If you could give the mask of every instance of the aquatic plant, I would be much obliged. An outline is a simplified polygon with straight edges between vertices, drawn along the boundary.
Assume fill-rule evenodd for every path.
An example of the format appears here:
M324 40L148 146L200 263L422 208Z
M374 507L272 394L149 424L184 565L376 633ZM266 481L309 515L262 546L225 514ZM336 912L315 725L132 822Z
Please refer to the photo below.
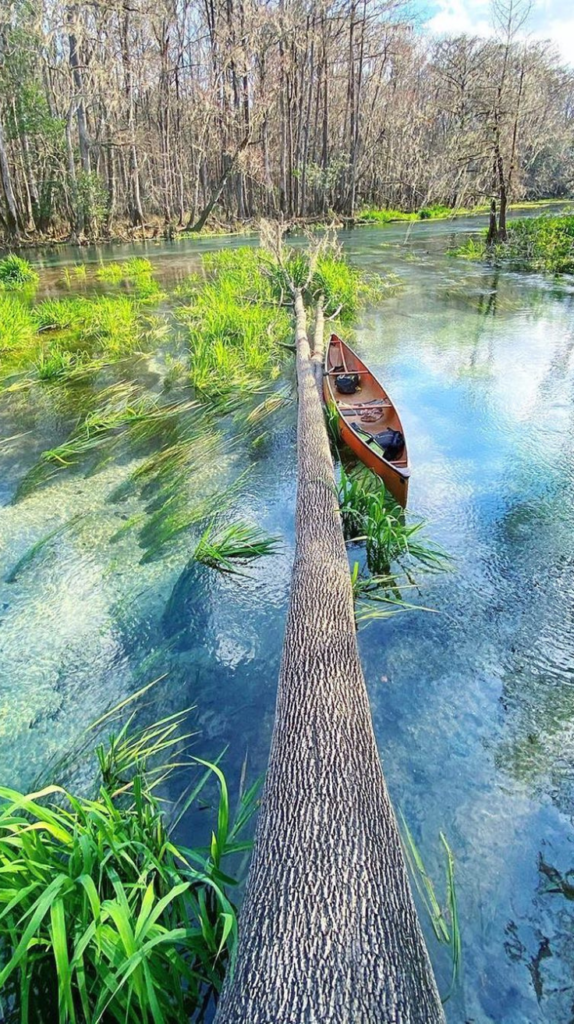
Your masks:
M339 416L336 404L331 400L326 400L324 407L324 411L328 434L336 449L341 441L341 436L339 422Z
M360 273L346 262L341 253L330 253L320 258L317 263L310 288L314 297L320 294L323 298L325 314L330 317L337 317L346 322L352 320L357 312L362 290Z
M63 274L66 284L70 285L75 281L85 280L87 276L87 267L85 263L73 265L74 266L64 268L64 274Z
M109 354L116 355L132 351L141 340L143 326L136 302L128 296L109 296L75 297L43 300L31 313L39 332L54 331L69 332L59 339L59 343L69 349L88 348L91 355L104 350Z
M37 284L39 280L39 276L28 261L14 254L9 254L8 256L0 260L0 286L9 289L21 288L25 286L33 286Z
M370 470L363 468L349 474L341 467L339 497L343 528L346 539L365 542L367 562L370 571L377 575L386 575L394 562L398 563L405 569L416 563L428 571L443 571L450 566L448 558L441 549L418 539L426 526L423 520L407 523L405 512L385 488L381 480Z
M248 523L238 522L219 529L212 521L202 535L193 553L193 558L197 561L222 572L236 573L239 567L265 555L275 553L280 538L267 535L258 527Z
M443 910L436 895L435 887L427 871L420 853L405 819L401 813L403 847L408 865L417 891L430 920L435 936L439 942L448 946L452 962L451 981L447 994L441 998L443 1003L451 997L460 975L462 959L462 948L455 880L455 862L451 849L444 834L440 831L440 840L446 855L446 895L447 911Z
M512 220L508 226L507 240L491 245L487 245L487 232L482 233L480 239L470 238L462 245L451 251L452 255L475 260L487 259L496 263L508 263L534 270L557 274L574 272L574 215L541 216Z
M26 305L13 295L8 295L0 293L0 353L5 358L6 353L14 353L30 345L34 339L35 327L30 310Z
M235 823L231 824L228 791L223 773L217 765L180 756L185 713L175 715L132 734L133 717L106 745L98 745L99 788L91 799L56 784L26 795L4 787L0 788L0 989L11 1019L38 1024L109 1021L124 1024L177 1024L203 1009L219 988L236 940L236 911L227 891L236 881L221 869L225 856L249 847L239 836L255 807L255 788L244 795ZM171 831L213 777L219 785L219 805L209 850L178 846ZM171 826L166 820L156 789L182 764L189 771L194 763L207 769L185 801Z
M72 517L66 522L55 528L31 546L17 562L4 578L6 583L12 583L16 581L24 569L30 565L45 549L51 541L74 528L84 517L80 514Z
M132 280L142 275L147 276L151 275L153 271L153 267L150 261L141 257L133 257L121 263L115 262L105 263L101 264L96 271L96 277L100 280L110 283L117 283L124 280Z
M273 301L271 284L261 270L262 256L255 250L248 249L209 255L203 260L206 271L216 277L193 295L191 303L180 310L179 317L188 326L190 350L190 376L193 386L205 396L224 395L235 392L244 393L257 391L278 375L282 356L280 344L286 341L290 333L290 316Z
M415 584L398 575L391 573L380 575L365 574L361 572L359 562L355 562L351 574L355 612L355 620L358 628L364 627L376 620L385 619L401 612L410 611L432 611L433 609L405 601L402 594L405 589L415 588Z
M139 533L139 540L145 551L141 559L142 565L156 558L166 546L170 545L183 533L195 525L222 513L231 506L244 481L246 473L245 471L224 489L216 490L194 499L190 496L186 487L186 479L182 476L171 479L168 486L156 498L152 512Z

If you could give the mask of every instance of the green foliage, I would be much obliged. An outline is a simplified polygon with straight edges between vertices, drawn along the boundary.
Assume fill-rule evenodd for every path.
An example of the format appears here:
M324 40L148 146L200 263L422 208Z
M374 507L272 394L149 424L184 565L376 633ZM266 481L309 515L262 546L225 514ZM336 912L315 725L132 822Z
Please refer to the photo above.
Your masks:
M351 574L356 623L359 628L366 626L375 620L385 619L400 612L407 611L431 611L431 609L405 601L402 595L404 590L415 588L414 584L393 573L387 573L379 575L361 572L359 562L355 562Z
M237 572L237 566L242 566L262 556L274 553L278 544L278 538L269 536L257 527L248 523L237 522L217 531L214 523L210 523L198 542L193 554L195 560L220 571L231 573Z
M34 309L32 315L38 331L57 331L65 333L58 340L59 346L72 351L80 349L92 355L102 352L115 356L123 355L136 349L142 338L142 324L136 301L127 296L109 296L75 297L45 300Z
M30 309L14 296L10 295L3 295L0 291L0 355L5 359L6 353L20 350L30 345L33 341L35 333L35 326L31 316Z
M479 260L484 259L487 255L487 248L485 240L472 236L458 247L449 251L449 255L452 255L471 260Z
M142 276L150 276L153 270L151 262L145 258L133 257L122 263L113 262L102 264L95 273L98 279L106 282L115 283L137 279Z
M32 286L37 284L39 280L39 276L33 269L28 261L14 254L10 254L0 261L0 285L7 289L16 289L25 286Z
M281 360L279 343L287 341L290 334L290 319L286 310L279 308L273 298L272 282L264 272L264 254L257 250L244 248L211 254L204 257L204 268L212 279L192 295L190 304L180 310L179 317L187 325L189 333L191 382L198 391L208 396L261 390L277 377Z
M95 171L87 172L83 170L77 173L76 194L78 208L87 224L94 228L100 228L107 218L109 204L109 195L103 181Z
M81 514L73 517L63 524L52 530L29 548L13 567L5 577L5 583L12 583L16 581L24 570L28 566L37 559L51 541L74 528L82 518Z
M349 321L353 319L357 311L361 294L361 278L359 272L350 266L338 252L334 255L328 254L319 258L311 284L311 290L314 298L321 293L324 299L324 309L327 316L335 316L344 321Z
M171 775L181 756L183 714L177 714L131 735L127 726L96 750L100 776L98 794L91 799L54 784L25 795L4 787L0 791L0 986L7 1020L29 1024L117 1022L123 1024L179 1024L201 1011L213 992L218 992L236 941L236 912L227 891L236 882L221 870L224 856L248 848L239 835L255 806L255 788L245 794L235 823L231 824L226 780L218 766L197 761L208 769L185 802L183 814L213 777L219 785L219 805L209 850L191 849L177 845L164 816L155 787ZM187 771L193 763L183 758Z
M462 959L462 949L455 880L455 866L454 857L444 834L440 832L440 839L446 855L446 910L443 910L437 897L435 887L427 871L420 853L403 815L401 815L403 828L403 847L409 868L419 896L426 910L436 938L441 943L449 947L452 964L451 984L447 993L442 1000L444 1004L451 996L459 979Z
M384 224L401 220L415 220L418 216L414 213L408 213L392 208L387 208L365 207L358 212L357 219L359 222L379 224Z
M64 280L69 286L74 281L78 281L85 280L87 276L87 269L86 264L77 264L64 270Z
M339 498L344 534L347 539L365 541L367 564L371 573L382 576L387 575L392 564L397 563L405 569L417 563L428 571L443 571L448 565L448 559L441 550L417 539L426 526L423 520L408 525L404 511L386 490L381 480L370 470L364 468L348 475L342 467L339 491Z
M492 246L487 245L485 231L479 240L472 238L452 253L463 258L479 260L487 259L496 263L507 263L533 270L557 274L566 273L574 273L574 215L560 215L556 216L542 215L533 217L514 220L509 223L506 242L499 242Z

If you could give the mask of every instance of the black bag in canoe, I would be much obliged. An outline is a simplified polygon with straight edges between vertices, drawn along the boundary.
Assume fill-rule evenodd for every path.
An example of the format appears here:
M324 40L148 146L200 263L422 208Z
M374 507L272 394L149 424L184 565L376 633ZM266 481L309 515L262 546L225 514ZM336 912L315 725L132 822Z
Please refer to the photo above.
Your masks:
M353 394L357 391L359 384L359 378L357 374L351 373L337 375L335 379L335 384L337 391L343 394Z
M403 432L388 428L372 436L375 441L383 450L385 458L390 461L399 459L404 450L405 442Z

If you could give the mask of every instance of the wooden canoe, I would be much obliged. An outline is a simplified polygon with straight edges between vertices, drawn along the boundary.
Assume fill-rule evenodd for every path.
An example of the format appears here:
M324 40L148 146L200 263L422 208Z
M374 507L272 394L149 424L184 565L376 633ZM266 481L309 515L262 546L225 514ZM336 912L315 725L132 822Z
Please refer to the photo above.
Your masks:
M394 404L381 384L354 351L334 333L330 339L325 358L324 377L324 399L337 408L339 430L343 440L354 452L361 461L381 477L386 487L402 507L406 507L410 472L406 441L399 416ZM399 431L403 436L404 443L392 458L386 458L384 450L374 436L388 429ZM356 374L359 379L359 386L353 394L342 394L337 390L336 381L339 374Z

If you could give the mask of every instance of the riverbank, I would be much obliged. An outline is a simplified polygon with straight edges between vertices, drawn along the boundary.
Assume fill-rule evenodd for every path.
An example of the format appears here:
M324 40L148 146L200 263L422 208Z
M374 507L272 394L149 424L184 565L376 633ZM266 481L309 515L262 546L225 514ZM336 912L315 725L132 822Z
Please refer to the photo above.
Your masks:
M68 230L58 234L48 236L35 233L12 239L0 237L0 256L6 253L34 248L56 250L67 244L82 248L95 244L114 244L161 241L190 241L208 238L223 239L240 235L255 234L259 228L259 221L254 219L227 223L212 221L199 232L190 231L185 227L172 224L167 225L159 218L151 218L142 226L134 227L124 222L119 222L108 231L93 237L72 238ZM332 212L327 217L292 218L290 232L296 232L311 228L321 228L333 224L342 229L351 229L362 226L381 227L402 222L420 222L479 217L488 213L489 204L482 204L471 208L465 207L452 208L439 205L425 206L416 211L403 211L391 208L366 208L352 217ZM509 210L515 212L556 207L574 207L574 199L557 198L518 202L509 205Z

